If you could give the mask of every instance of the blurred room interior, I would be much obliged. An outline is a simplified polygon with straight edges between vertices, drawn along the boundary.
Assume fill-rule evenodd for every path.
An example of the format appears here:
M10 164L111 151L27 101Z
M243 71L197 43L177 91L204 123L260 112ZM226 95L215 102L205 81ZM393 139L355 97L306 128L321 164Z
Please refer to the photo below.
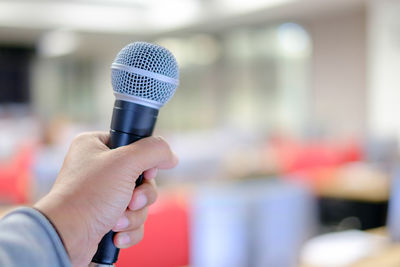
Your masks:
M399 166L400 110L400 0L168 0L7 0L0 0L0 202L4 211L17 205L30 205L49 191L62 164L63 158L73 137L82 131L108 131L114 99L110 79L110 66L121 47L136 41L153 42L169 49L176 57L180 67L180 85L174 97L161 111L155 133L164 136L180 158L180 164L172 171L162 171L157 179L161 196L150 212L143 243L122 252L117 266L172 266L219 267L270 266L274 267L377 266L400 266L400 203L400 170Z

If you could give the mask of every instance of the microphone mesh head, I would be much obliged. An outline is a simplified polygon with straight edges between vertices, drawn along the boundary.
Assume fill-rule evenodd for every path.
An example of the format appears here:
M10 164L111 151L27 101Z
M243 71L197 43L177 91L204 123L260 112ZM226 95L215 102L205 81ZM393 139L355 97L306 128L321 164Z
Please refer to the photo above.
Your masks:
M165 104L173 95L178 85L179 73L178 65L175 58L169 50L160 46L143 42L135 42L124 47L117 55L112 66L112 84L114 92L135 98L143 99L145 103L148 99L159 107Z

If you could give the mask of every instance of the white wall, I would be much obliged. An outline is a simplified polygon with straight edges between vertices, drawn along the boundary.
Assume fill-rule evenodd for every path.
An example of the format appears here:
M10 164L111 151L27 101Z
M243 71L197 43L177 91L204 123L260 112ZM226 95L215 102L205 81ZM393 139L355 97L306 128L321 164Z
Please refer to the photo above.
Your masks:
M368 59L368 85L369 89L368 110L369 119L368 124L370 131L375 135L382 137L396 137L400 142L400 43L400 1L390 1L383 0L370 2L368 9Z
M366 88L366 20L364 8L360 7L358 9L342 11L339 13L321 15L304 22L311 36L313 42L311 98L310 103L311 123L319 125L324 131L337 136L350 135L361 136L365 134L367 117L366 110L366 101L367 97Z

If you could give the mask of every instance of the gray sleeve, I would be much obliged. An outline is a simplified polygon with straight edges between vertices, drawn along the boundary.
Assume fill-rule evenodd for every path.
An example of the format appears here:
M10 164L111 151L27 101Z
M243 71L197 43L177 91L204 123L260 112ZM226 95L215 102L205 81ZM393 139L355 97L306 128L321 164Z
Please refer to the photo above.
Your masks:
M60 238L52 225L43 214L32 208L19 208L6 215L0 222L0 266L50 266L54 267L59 266L71 266L69 258Z

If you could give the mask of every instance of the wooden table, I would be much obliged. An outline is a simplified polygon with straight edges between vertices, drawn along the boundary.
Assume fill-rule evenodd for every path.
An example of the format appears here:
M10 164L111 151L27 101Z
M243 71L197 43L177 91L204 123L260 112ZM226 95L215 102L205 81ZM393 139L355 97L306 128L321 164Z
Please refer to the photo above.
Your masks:
M377 253L348 266L349 267L400 267L400 243L392 243L382 250L377 252ZM382 228L377 228L372 230L368 230L367 232L379 235L387 236L387 231L385 227L380 227ZM322 266L312 266L308 265L300 264L300 267L324 267Z

